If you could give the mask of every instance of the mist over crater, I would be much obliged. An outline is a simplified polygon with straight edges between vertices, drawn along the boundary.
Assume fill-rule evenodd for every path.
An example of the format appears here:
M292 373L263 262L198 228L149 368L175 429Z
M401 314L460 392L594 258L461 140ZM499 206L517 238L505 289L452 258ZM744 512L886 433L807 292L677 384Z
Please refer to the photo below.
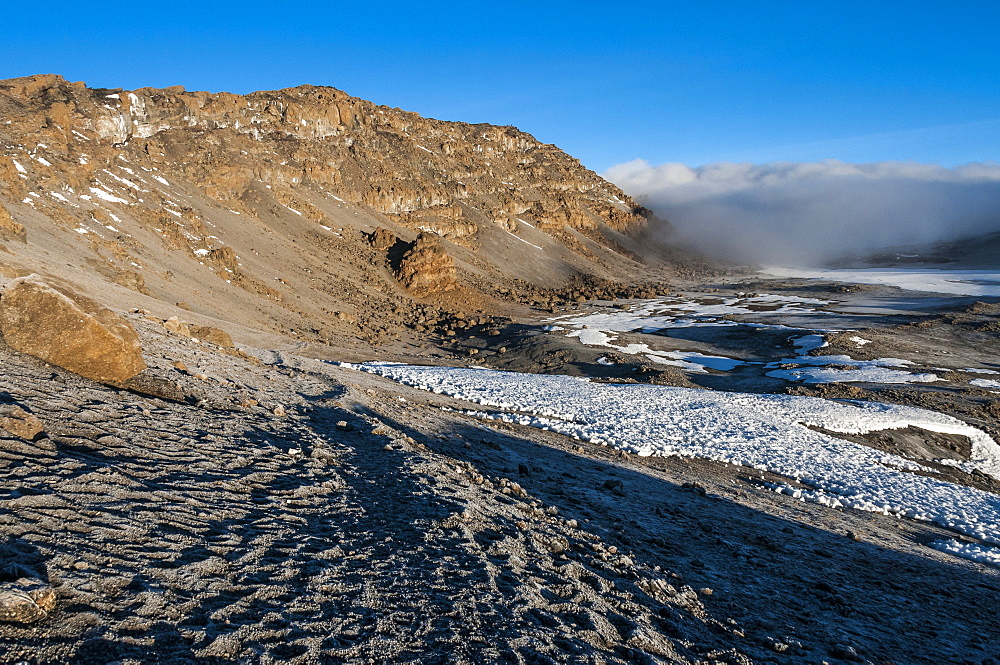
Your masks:
M654 166L641 159L614 166L602 175L672 224L665 239L712 256L740 262L816 267L844 257L863 255L889 248L959 239L1000 231L1000 162L972 163L952 168L913 162L887 162L853 164L831 159L819 162L715 163L693 168L676 162Z

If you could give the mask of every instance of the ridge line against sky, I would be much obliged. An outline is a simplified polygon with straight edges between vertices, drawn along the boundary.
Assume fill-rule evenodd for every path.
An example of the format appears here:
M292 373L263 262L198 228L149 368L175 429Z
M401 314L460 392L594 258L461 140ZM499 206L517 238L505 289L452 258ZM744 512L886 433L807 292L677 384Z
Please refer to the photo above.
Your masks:
M358 97L445 120L513 125L567 151L597 172L640 157L652 163L679 162L694 165L725 161L814 161L833 157L850 163L904 160L950 165L996 159L1000 153L1000 61L994 52L1000 31L1000 3L971 0L947 7L937 3L845 0L832 6L779 0L761 5L724 0L696 5L639 1L609 9L605 4L512 1L499 5L444 1L430 5L379 0L363 3L305 1L295 4L174 1L169 6L142 0L104 3L99 12L84 4L58 1L5 7L4 50L0 79L51 72L98 87L162 87L179 84L188 88L242 93L307 84L334 86Z

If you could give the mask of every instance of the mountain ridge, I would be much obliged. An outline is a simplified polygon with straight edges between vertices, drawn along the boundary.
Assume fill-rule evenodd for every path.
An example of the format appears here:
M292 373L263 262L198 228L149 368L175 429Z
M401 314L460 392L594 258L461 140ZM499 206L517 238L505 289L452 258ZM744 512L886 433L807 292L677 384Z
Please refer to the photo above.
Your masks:
M3 260L9 277L40 268L71 279L85 272L94 283L110 282L169 303L183 301L204 314L226 319L254 319L253 309L285 308L292 299L314 305L301 311L269 313L264 328L313 331L317 342L333 314L380 334L382 325L366 325L364 308L374 299L383 313L414 299L396 278L401 266L388 255L405 253L422 233L440 239L442 251L456 262L458 288L447 294L421 293L456 309L504 309L500 302L549 303L554 297L546 292L575 283L610 283L623 290L636 283L661 283L671 274L707 266L651 244L650 224L659 235L666 224L562 151L512 127L440 121L358 99L336 89L309 85L247 94L188 92L182 88L92 89L54 74L0 81L0 229L8 244ZM205 266L221 280L209 289L215 295L244 303L236 312L214 310L199 288ZM399 239L384 250L372 247L378 228ZM49 258L32 249L40 243L48 248ZM117 303L124 308L128 294L117 294ZM282 327L283 317L298 321ZM293 265L298 277L285 275Z

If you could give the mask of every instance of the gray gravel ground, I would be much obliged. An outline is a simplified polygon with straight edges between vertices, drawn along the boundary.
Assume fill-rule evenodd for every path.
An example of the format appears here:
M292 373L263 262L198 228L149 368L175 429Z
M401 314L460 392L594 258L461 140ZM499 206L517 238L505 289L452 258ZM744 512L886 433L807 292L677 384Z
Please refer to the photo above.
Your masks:
M0 662L57 663L836 663L1000 663L1000 634L994 609L1000 605L1000 571L951 557L924 546L927 541L953 536L934 526L802 503L766 490L760 473L700 461L637 458L537 430L476 420L438 407L462 404L327 364L274 352L257 352L261 363L228 355L137 319L152 375L172 384L175 402L100 386L0 346L0 400L34 413L48 434L33 443L0 434L0 575L42 577L57 590L58 606L48 618L32 625L0 624Z

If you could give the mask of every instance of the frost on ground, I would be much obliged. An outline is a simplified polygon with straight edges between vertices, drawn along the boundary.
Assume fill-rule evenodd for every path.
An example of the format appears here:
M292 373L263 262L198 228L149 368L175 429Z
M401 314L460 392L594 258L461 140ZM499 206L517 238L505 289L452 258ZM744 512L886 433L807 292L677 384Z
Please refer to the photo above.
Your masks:
M807 334L792 340L800 355L794 358L783 359L766 364L767 376L792 381L813 384L825 383L866 382L890 384L925 382L933 382L941 379L933 373L913 373L892 368L912 366L912 362L896 358L881 358L870 360L856 360L846 355L832 355L810 356L805 354L828 345L822 334ZM855 336L849 339L860 347L871 341Z
M559 317L555 319L559 324L578 329L589 329L607 332L654 332L669 327L682 327L696 325L714 325L731 326L740 324L720 318L728 315L751 314L759 315L766 314L786 315L791 314L823 314L822 306L828 305L831 301L795 296L763 294L752 296L740 295L722 298L662 298L645 301L629 310L625 310Z
M773 472L799 481L809 488L775 488L835 507L843 506L931 521L993 544L1000 544L1000 496L937 479L933 470L906 459L819 432L809 427L850 434L911 427L969 437L973 455L960 467L1000 477L1000 448L987 434L950 416L912 407L866 402L844 403L809 397L722 392L641 384L621 385L594 383L574 377L512 373L493 370L419 366L384 363L343 364L343 366L380 375L408 385L503 410L476 415L538 427L645 456L692 456Z

